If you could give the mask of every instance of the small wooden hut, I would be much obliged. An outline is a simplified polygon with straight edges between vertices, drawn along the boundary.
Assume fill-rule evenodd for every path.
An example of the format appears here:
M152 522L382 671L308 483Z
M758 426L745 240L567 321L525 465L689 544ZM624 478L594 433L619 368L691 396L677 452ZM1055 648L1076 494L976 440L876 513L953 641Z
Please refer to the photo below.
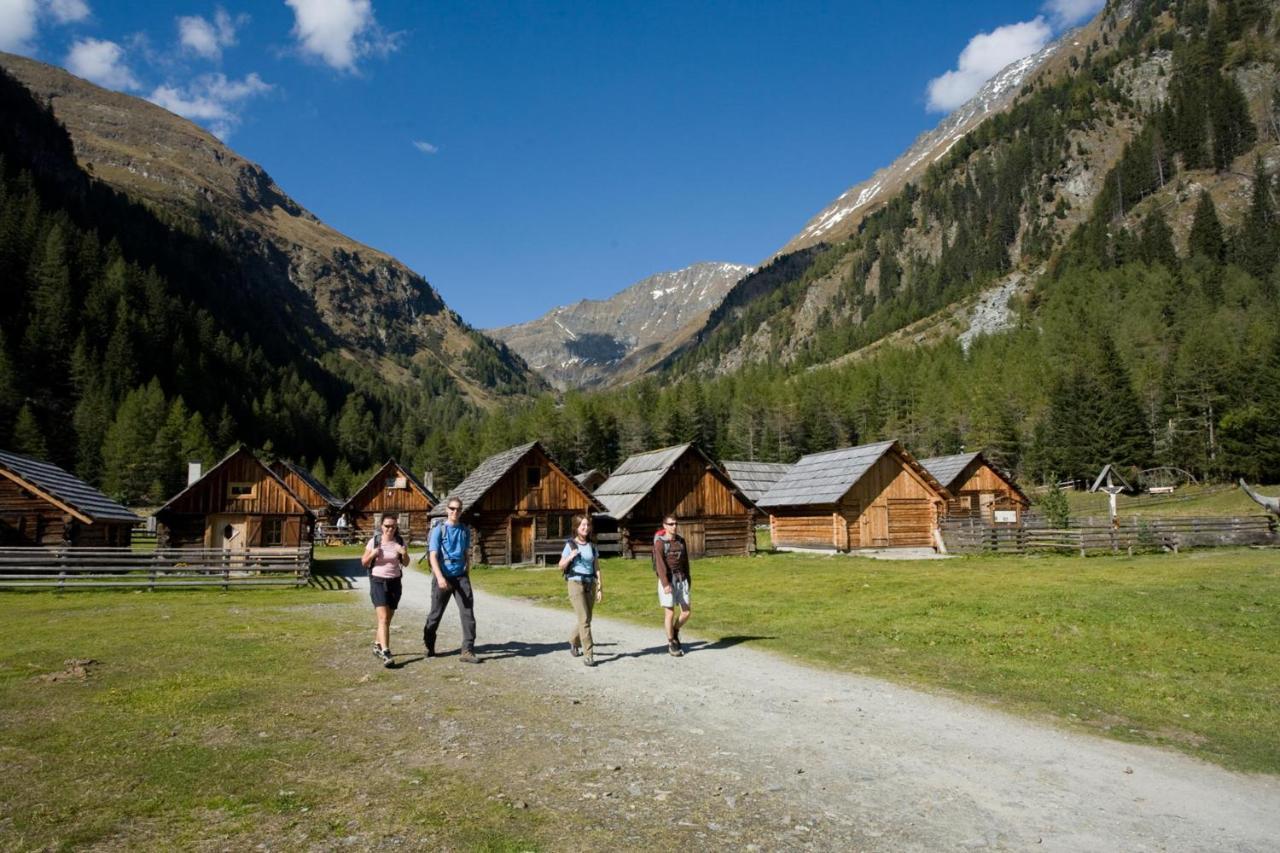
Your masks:
M947 503L946 514L950 517L977 516L988 522L1019 523L1031 500L1023 493L1011 477L989 462L981 452L935 457L921 460L921 464L951 493L952 499Z
M130 546L133 527L142 520L138 516L56 465L0 450L0 546Z
M277 460L271 467L272 471L283 480L292 491L299 496L322 524L335 523L344 501L335 495L307 469L288 460Z
M629 556L645 556L651 552L653 536L661 526L665 515L674 512L681 521L679 533L685 538L691 557L741 555L753 553L755 548L755 505L734 482L694 444L684 444L632 456L622 463L594 493L606 506L608 518L617 525L623 553Z
M757 501L792 467L785 463L774 463L750 461L736 461L722 460L720 466L735 484L753 501Z
M938 519L951 496L942 485L895 440L808 455L799 460L757 503L769 512L773 546L780 548L807 548L843 551L861 548L933 547Z
M158 546L218 549L241 552L247 548L301 546L311 543L315 517L302 499L274 472L243 445L235 450L156 511Z
M572 519L573 515L603 512L604 506L546 451L537 441L498 453L485 460L441 502L432 515L443 518L448 501L456 499L462 504L461 520L474 529L475 561L494 565L530 563L540 556L559 555L566 539L573 534Z
M401 534L407 542L425 543L430 525L429 514L439 501L434 493L395 460L391 458L339 509L338 514L346 516L358 539L373 536L385 515L392 515L397 518Z
M604 482L608 479L608 474L601 470L594 468L588 471L579 474L574 478L588 491L593 492Z

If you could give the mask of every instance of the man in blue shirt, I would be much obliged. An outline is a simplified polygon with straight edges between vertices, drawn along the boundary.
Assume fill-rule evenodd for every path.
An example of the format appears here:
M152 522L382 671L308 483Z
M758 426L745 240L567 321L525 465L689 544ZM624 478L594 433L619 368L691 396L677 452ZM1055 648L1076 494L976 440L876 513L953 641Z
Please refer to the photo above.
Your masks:
M434 657L437 628L450 599L456 596L463 635L460 661L470 663L480 662L474 652L476 625L473 610L473 592L468 574L471 542L470 529L461 522L461 502L456 498L451 498L447 506L446 521L432 528L429 538L429 560L434 580L432 587L431 608L424 629L424 641L427 657Z

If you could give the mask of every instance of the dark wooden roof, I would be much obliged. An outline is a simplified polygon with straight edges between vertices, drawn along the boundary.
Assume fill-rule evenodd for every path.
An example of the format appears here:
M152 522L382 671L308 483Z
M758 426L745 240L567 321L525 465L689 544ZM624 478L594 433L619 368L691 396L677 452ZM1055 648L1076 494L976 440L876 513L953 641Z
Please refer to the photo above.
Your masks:
M0 451L0 468L35 492L84 522L111 521L135 524L141 521L140 517L91 486L56 465L10 452Z
M534 441L494 454L483 461L432 510L431 516L444 516L447 503L456 498L460 501L463 514L480 501L489 490L536 448L541 452L543 456L571 482L579 487L597 513L605 510L604 504L593 495L538 442Z
M386 472L389 467L393 467L401 474L406 477L408 482L426 495L433 507L439 504L439 498L407 469L394 459L390 459L382 466L341 505L341 509L344 513L351 508L355 500L375 481L386 478Z
M949 491L895 440L876 443L812 454L801 458L757 503L762 507L776 507L832 504L838 502L883 456L891 452L897 452L909 466L945 498L951 498Z
M288 460L281 459L276 461L290 470L317 492L328 504L335 508L341 507L344 501L333 494L329 488L316 478L312 472L307 469Z
M282 478L245 446L241 445L233 450L195 481L182 490L152 514L159 517L189 493L201 488L203 483L238 456L244 456L257 463L269 478L275 481L288 496L298 504L299 514L314 516L313 512L302 498L287 485Z

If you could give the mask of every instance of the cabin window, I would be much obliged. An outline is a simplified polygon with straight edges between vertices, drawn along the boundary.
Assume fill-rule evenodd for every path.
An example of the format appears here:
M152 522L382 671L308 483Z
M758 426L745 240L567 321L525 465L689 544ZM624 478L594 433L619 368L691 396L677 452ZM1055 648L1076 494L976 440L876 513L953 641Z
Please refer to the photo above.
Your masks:
M283 531L283 518L264 518L262 525L262 544L265 546L278 546L284 544Z
M408 487L407 478L403 477L387 477L385 481L385 488L389 490L398 489L405 489Z
M570 516L558 515L553 515L548 517L547 522L547 532L548 538L568 538L572 533L572 520Z
M526 468L526 482L527 488L531 490L541 488L542 472L540 468L534 467Z
M255 496L255 484L247 482L233 482L228 484L228 497L232 499L243 500L253 499Z

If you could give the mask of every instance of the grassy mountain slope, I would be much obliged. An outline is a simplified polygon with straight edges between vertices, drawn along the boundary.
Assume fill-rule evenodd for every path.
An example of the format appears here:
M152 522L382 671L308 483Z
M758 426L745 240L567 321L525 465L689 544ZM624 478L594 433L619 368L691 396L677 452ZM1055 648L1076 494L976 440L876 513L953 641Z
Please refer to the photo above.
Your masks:
M467 326L424 279L388 255L361 244L332 229L287 196L261 167L244 159L203 129L145 100L100 88L53 66L1 53L0 64L45 103L70 134L78 163L99 180L222 244L241 263L244 277L267 298L282 298L305 311L324 347L372 369L381 379L397 384L412 382L412 365L446 373L470 401L487 405L503 395L539 389L542 382L510 351Z

